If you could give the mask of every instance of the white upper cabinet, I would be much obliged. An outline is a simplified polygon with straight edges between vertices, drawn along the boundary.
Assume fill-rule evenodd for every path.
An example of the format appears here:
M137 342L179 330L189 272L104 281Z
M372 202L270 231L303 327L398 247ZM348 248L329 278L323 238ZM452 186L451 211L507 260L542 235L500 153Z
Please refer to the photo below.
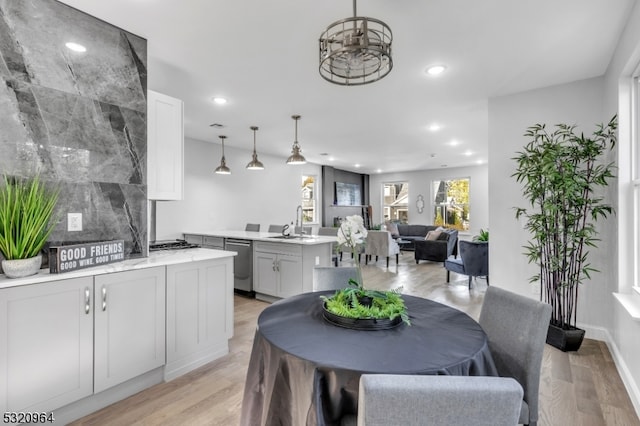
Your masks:
M181 200L183 196L183 164L184 158L183 101L149 90L148 94L147 137L147 168L148 200Z

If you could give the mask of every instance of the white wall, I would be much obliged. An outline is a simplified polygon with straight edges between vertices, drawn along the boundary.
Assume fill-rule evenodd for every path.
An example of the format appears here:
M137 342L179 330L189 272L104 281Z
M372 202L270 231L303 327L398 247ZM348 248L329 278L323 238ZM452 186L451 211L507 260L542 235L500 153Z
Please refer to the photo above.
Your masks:
M383 221L382 196L382 183L409 182L409 224L433 224L433 212L430 207L431 197L431 182L435 180L470 177L470 227L469 234L476 235L481 228L486 230L489 226L488 167L486 164L471 167L447 168L419 171L370 175L370 201L373 211L373 223L379 223ZM417 195L422 195L426 203L422 214L418 213L416 206Z
M516 162L512 159L530 139L523 136L528 127L537 123L546 123L551 131L556 123L578 124L580 131L590 134L595 128L595 124L602 121L602 106L603 78L596 78L558 86L530 91L514 95L489 99L489 188L489 206L491 236L490 253L490 267L493 284L533 297L539 294L539 285L535 291L528 279L537 272L537 267L529 264L522 248L528 241L530 235L523 227L524 221L516 221L514 207L529 207L522 195L522 186L511 176L515 171ZM603 288L606 273L593 275L593 282L588 282L581 290L580 302L584 302L594 290ZM603 320L601 313L579 305L578 310L579 321L589 324L602 324ZM611 262L600 262L598 258L607 257L607 251L592 250L590 259L598 269L605 270L612 268ZM599 305L594 310L599 311Z
M285 224L295 220L296 208L301 202L301 175L306 174L316 175L320 192L320 166L308 163L304 165L285 165L286 158L263 155L258 151L259 160L265 165L265 169L261 171L245 169L246 165L251 159L251 151L236 149L225 144L225 156L232 173L228 175L218 175L213 172L220 163L221 145L189 139L185 139L185 169L184 200L178 201L156 202L156 240L180 238L184 232L203 232L219 230L243 230L247 223L261 223L261 230L266 231L270 224Z

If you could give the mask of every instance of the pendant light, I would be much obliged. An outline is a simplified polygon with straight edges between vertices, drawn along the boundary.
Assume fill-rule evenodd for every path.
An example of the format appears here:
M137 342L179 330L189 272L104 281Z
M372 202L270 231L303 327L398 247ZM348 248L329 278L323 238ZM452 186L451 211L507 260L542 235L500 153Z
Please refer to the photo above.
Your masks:
M252 161L247 164L246 168L250 170L262 170L264 169L264 165L258 159L256 151L256 132L259 128L256 126L251 126L250 128L253 132L253 142L254 140L253 148Z
M297 132L297 126L298 120L302 117L299 115L293 115L292 118L295 122L295 137L294 142L292 148L292 155L288 157L286 163L292 165L305 164L307 160L302 156L300 147L298 143Z
M215 173L220 174L231 174L231 170L226 166L226 162L224 152L224 141L226 138L226 136L220 134L219 138L221 139L222 145L222 154L220 166L219 166L215 169Z
M321 77L332 83L340 85L363 85L377 81L388 75L394 65L391 57L392 33L390 27L378 19L357 16L356 0L353 0L353 17L340 20L331 24L320 36L319 55L320 63L319 70Z

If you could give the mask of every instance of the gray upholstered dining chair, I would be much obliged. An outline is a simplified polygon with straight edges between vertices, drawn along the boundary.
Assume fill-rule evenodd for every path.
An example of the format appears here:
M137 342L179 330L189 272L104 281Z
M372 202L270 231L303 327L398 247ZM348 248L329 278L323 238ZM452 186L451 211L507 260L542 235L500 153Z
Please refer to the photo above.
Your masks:
M365 374L360 377L358 400L357 425L376 426L400 425L407 426L431 425L438 426L512 426L517 425L523 393L523 389L517 381L511 378L478 376L414 375L385 375ZM342 425L356 424L354 416L348 416L342 420Z
M515 378L525 390L520 413L519 423L526 425L536 425L538 418L538 398L541 364L551 313L551 305L495 287L489 287L486 291L479 319L479 323L488 337L489 347L497 369L500 376Z
M373 256L375 256L377 261L379 256L386 257L386 267L389 268L389 257L395 255L396 261L398 265L400 249L398 243L391 237L391 233L387 231L380 231L370 230L367 234L364 251L365 257L365 264L367 264L369 259Z
M357 267L315 267L313 271L313 291L336 290L344 288L348 286L349 279L352 278L357 280L358 276Z
M248 223L247 224L245 228L245 231L249 231L258 232L260 231L260 224L256 224Z
M488 242L478 242L462 240L458 242L460 258L455 258L451 256L445 260L444 265L447 271L447 284L450 280L450 272L452 271L459 274L468 275L469 279L468 285L470 290L473 277L485 277L489 286L489 264L488 259L489 249Z
M271 224L270 226L269 224L268 232L273 233L280 233L283 231L284 225L279 225Z

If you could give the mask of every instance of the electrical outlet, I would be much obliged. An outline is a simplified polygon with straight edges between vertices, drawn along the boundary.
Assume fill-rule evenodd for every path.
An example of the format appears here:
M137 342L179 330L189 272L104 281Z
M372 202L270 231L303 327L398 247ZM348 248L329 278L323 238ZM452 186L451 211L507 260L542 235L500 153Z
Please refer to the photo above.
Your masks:
M67 230L70 231L82 231L82 213L68 213L67 218Z

